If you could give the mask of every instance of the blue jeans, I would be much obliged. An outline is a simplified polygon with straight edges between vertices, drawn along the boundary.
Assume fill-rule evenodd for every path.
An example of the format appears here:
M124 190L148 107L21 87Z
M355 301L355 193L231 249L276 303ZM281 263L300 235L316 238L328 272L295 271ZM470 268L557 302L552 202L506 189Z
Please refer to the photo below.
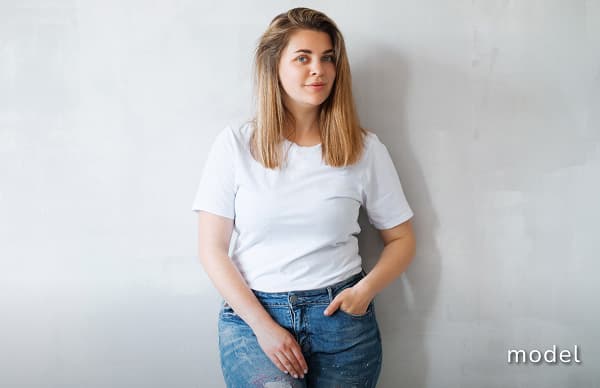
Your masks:
M338 309L332 316L324 316L323 311L336 295L346 288L351 287L366 275L363 271L343 281L322 289L271 293L257 291L253 292L271 317L295 337L301 348L308 366L308 372L303 379L297 379L279 370L265 354L258 344L257 339L251 328L240 318L225 301L220 312L218 324L221 367L228 388L269 387L314 387L318 388L341 387L375 387L380 373L382 361L382 348L380 334L375 315L373 300L364 315L353 315Z

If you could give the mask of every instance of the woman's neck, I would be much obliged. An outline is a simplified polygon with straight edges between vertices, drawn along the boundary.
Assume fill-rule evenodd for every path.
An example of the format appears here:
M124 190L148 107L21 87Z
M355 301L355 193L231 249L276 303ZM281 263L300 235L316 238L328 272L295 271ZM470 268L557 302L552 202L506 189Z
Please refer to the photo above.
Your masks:
M318 144L321 142L321 134L317 117L308 118L308 116L301 116L300 119L295 116L295 122L292 122L287 128L287 133L284 135L287 139L303 146L310 146Z
M312 136L316 135L320 136L319 123L319 119L320 107L316 106L301 105L289 101L289 99L284 97L284 104L291 115L293 119L290 130L291 132L295 131L296 135L303 136Z

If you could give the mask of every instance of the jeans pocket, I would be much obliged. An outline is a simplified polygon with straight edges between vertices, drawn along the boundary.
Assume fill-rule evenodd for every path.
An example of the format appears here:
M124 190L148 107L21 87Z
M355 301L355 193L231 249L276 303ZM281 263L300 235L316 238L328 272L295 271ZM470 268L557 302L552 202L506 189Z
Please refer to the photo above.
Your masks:
M362 319L367 318L373 315L374 304L374 300L372 299L369 304L365 313L361 314L355 314L344 311L340 308L337 309L341 314L354 319ZM347 289L352 287L358 283L365 275L364 269L361 273L361 277L356 279L330 295L330 303L342 292Z
M363 319L372 316L373 308L373 301L371 301L368 306L366 312L362 314L355 314L343 311L340 307L338 311L342 314L354 319Z

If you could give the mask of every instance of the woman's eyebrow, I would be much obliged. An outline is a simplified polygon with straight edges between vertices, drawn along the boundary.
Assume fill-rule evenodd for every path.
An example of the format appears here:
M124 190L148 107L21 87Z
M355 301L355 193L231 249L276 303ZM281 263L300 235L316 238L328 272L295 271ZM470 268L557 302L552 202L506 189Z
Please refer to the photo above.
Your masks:
M301 52L304 53L312 54L312 51L307 49L300 49L298 50L297 50L293 53L297 53ZM332 53L335 51L332 49L327 49L329 50L326 50L321 54Z

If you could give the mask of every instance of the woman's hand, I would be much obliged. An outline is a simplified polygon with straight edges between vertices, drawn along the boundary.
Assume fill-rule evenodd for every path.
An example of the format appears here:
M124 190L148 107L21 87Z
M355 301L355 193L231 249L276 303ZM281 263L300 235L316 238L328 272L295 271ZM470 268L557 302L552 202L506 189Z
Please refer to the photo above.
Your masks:
M345 289L336 296L324 311L324 315L329 316L333 314L338 308L347 313L355 315L362 315L366 313L369 304L372 298L367 293L363 292L355 286Z
M294 378L303 378L308 369L300 347L298 343L291 333L274 321L271 321L254 329L259 344L266 355L282 372L291 374Z

